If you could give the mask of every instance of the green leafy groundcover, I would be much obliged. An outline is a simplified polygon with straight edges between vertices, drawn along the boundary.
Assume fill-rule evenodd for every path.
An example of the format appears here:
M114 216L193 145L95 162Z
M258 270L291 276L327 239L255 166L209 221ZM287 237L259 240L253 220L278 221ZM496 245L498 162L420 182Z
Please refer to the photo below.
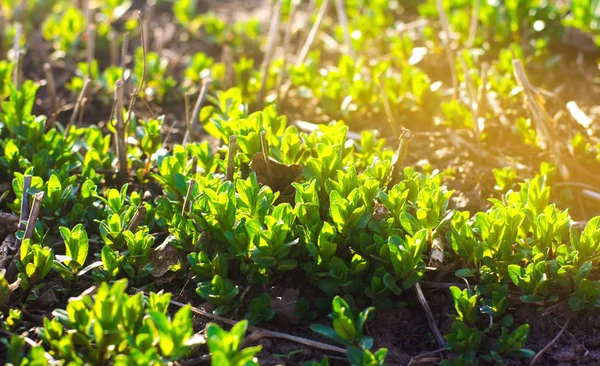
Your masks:
M565 298L573 309L593 308L600 304L600 284L589 277L600 243L600 216L589 221L582 233L572 229L569 214L549 203L549 171L523 183L517 191L509 191L486 212L447 211L452 192L445 189L441 172L419 173L409 166L404 169L399 183L387 188L395 154L370 132L362 132L360 142L346 139L347 128L341 121L322 126L310 134L299 132L271 107L249 115L242 106L238 88L220 93L205 130L229 143L229 136L237 136L237 151L226 147L213 153L206 142L172 146L172 152L147 147L144 139L161 120L136 121L143 137L128 146L128 155L141 157L130 162L132 172L156 165L157 173L139 173L133 186L159 186L161 194L145 199L127 184L117 191L110 176L99 172L112 168L111 135L102 135L97 127L43 130L46 117L30 115L36 86L28 81L18 89L11 85L4 107L2 170L13 175L14 201L6 204L18 212L22 195L44 192L40 215L31 238L23 240L17 264L20 291L2 279L2 304L10 303L11 290L30 301L57 272L68 295L73 284L91 279L100 284L95 292L72 297L64 310L59 308L34 333L41 343L24 353L25 336L19 333L22 312L16 307L3 315L3 328L15 334L5 339L10 364L44 363L54 359L69 362L141 364L172 361L184 357L194 341L189 306L181 309L171 317L167 311L171 294L127 295L127 280L136 285L146 284L155 264L150 259L151 250L160 250L152 233L170 232L163 244L176 248L187 260L173 262L168 270L180 279L192 274L198 296L214 305L214 314L227 315L241 305L239 287L274 283L289 271L301 270L305 278L320 290L317 306L333 299L332 328L314 324L313 329L348 348L348 359L354 364L383 364L386 350L370 353L374 341L361 332L373 306L356 315L356 304L371 304L379 310L397 306L398 296L418 282L425 273L429 250L436 239L449 242L448 259L462 264L458 276L475 278L477 285L473 290L451 287L457 313L456 321L446 338L447 348L467 363L479 357L500 361L505 357L530 356L530 351L523 349L529 330L527 323L515 328L509 312L508 285L519 288L522 302L550 304ZM263 130L272 160L303 166L302 177L292 184L292 198L259 183L256 173L246 166L260 150ZM213 358L244 365L259 349L238 349L246 324L241 323L228 334L216 325L208 325L206 339ZM259 296L250 303L246 317L253 323L273 318L269 296ZM225 179L228 154L235 153L233 181ZM129 225L139 210L146 213L136 227ZM23 193L24 175L32 176L30 189ZM481 317L492 317L491 326L480 327ZM280 165L273 165L273 175L287 172ZM482 341L498 333L495 342Z

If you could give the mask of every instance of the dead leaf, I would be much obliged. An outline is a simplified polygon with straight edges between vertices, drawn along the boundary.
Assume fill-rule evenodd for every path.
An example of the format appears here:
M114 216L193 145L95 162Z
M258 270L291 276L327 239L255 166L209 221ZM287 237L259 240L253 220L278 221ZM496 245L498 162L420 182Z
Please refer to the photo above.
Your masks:
M303 173L303 166L298 164L291 164L289 165L280 163L269 156L270 177L269 174L266 162L262 153L256 153L253 157L249 167L256 173L257 179L260 184L269 186L274 192L280 192L282 197L294 193L293 188L291 184L300 178Z
M296 311L296 303L298 299L300 292L298 289L290 288L286 288L282 297L277 297L272 300L272 308L275 314L274 318L277 322L281 322L285 324L291 324L295 325L300 323L300 318Z
M174 246L166 244L167 245L161 245L151 252L149 259L154 267L152 272L152 276L156 278L163 277L169 271L169 267L178 263L183 263L185 260L185 255L176 248Z

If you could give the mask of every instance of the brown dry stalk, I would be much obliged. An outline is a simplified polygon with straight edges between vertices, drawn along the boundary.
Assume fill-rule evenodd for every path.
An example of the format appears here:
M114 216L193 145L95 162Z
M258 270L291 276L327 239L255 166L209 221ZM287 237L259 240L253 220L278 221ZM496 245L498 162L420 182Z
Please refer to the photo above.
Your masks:
M266 81L275 47L278 34L279 26L281 15L282 0L278 0L273 7L270 26L263 61L260 68L261 76L261 85L258 102L258 109L263 109L266 87Z
M51 105L51 112L49 117L46 122L45 130L47 131L52 128L55 124L56 116L58 109L58 99L57 97L55 83L52 70L50 63L46 62L43 66L43 70L45 75L47 88L48 88L48 93L50 97Z
M115 117L116 121L115 130L115 137L116 151L118 162L118 166L117 181L120 186L124 185L127 181L128 174L127 167L127 155L125 131L125 123L123 113L124 106L123 99L123 80L118 80L115 84Z
M193 143L193 131L198 123L200 115L200 110L203 102L206 96L211 80L209 79L203 79L201 89L193 109L191 119L186 129L186 132L183 139L182 145L185 146L191 140Z

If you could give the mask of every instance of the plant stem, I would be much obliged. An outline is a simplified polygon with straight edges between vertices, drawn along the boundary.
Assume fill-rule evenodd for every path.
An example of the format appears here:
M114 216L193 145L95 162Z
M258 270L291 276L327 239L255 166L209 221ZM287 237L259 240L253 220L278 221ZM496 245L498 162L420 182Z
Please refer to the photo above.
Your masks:
M229 139L228 158L226 172L226 179L233 182L233 180L235 169L235 157L237 149L237 139L235 135L231 135Z
M125 131L125 124L123 114L123 80L118 80L115 84L115 116L116 120L115 131L116 152L118 160L119 167L117 175L117 181L120 186L124 185L127 181L128 174L127 161L127 155Z

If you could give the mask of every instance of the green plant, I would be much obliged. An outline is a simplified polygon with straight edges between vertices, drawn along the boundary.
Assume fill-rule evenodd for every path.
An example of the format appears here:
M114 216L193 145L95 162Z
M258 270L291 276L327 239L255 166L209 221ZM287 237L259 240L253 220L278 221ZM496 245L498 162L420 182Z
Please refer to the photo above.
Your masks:
M248 327L248 320L242 320L234 325L228 333L216 324L210 323L206 326L207 342L210 352L212 365L222 365L226 364L234 366L240 365L258 365L255 355L261 350L261 346L241 348L241 343Z
M329 338L346 347L348 361L353 365L367 366L368 365L383 365L388 349L382 348L373 353L369 350L373 347L373 341L372 337L364 335L364 327L370 312L375 309L372 307L365 309L358 314L354 313L348 304L343 298L336 296L332 302L332 313L329 314L332 321L333 327L316 324L311 325L312 330Z

